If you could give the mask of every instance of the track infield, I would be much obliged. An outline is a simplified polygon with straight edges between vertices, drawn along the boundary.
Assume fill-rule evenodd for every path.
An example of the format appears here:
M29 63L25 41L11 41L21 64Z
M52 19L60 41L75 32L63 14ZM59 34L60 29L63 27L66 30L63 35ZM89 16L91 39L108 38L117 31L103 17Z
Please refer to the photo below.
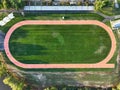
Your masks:
M7 55L11 62L20 67L25 68L114 68L114 64L107 64L107 63L113 56L116 49L116 41L113 33L110 27L109 27L103 23L95 20L75 20L59 21L53 20L55 21L50 21L46 20L48 21L36 20L28 20L26 21L22 21L16 24L12 27L10 29L7 33L4 41L4 45L5 51ZM106 30L110 37L111 41L111 47L110 51L108 55L105 59L100 62L92 64L24 64L16 60L12 55L9 49L9 40L13 32L19 27L23 26L24 25L96 25L101 27Z

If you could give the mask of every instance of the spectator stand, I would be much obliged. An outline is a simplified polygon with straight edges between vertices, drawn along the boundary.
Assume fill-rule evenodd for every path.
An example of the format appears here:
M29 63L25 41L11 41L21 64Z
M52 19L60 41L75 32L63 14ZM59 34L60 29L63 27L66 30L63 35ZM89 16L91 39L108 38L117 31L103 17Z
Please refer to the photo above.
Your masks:
M12 14L14 13L10 13L8 16L3 18L4 19L0 21L0 26L3 26L9 22L14 18L16 17Z

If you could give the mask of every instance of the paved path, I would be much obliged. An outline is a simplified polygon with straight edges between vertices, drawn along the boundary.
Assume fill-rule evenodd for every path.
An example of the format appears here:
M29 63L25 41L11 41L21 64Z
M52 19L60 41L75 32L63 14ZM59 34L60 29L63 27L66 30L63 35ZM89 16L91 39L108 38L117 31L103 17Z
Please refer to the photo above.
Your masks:
M7 32L4 42L4 46L6 54L10 60L11 62L20 67L25 68L114 68L114 64L107 64L107 63L113 56L116 49L116 40L114 35L110 27L109 27L103 23L99 21L95 20L64 20L66 21L60 20L62 21L54 20L49 20L51 21L47 20L29 20L25 21L22 21L18 23L11 27L9 31ZM108 33L110 37L111 41L111 47L110 51L108 55L105 59L100 62L92 64L27 64L21 63L14 58L11 53L9 49L9 40L12 33L19 27L23 26L24 25L97 25L105 29Z
M96 12L97 14L105 18L110 18L110 16L108 16L100 12Z
M104 14L100 12L93 12L105 18L102 22L111 21L109 20L119 19L120 17L120 15L116 15L110 16Z
M104 19L102 22L104 22L112 20L116 17L114 16L109 16L104 14L100 12L94 12L97 14L105 18Z

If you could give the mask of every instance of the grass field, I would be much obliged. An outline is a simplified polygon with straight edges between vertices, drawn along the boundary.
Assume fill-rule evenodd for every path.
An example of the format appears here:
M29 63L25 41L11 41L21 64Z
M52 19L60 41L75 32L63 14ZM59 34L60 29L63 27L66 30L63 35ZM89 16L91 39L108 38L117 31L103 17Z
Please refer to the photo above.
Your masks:
M95 20L102 21L104 18L96 14L90 13L81 13L77 14L28 14L24 16L26 17L23 17L19 14L15 14L15 17L17 17L10 22L8 23L3 27L0 27L0 31L1 30L6 33L9 29L11 27L16 23L23 20L52 20L50 19L56 20L60 20L62 16L66 16L67 18L67 20L74 20L72 19L77 20ZM107 71L111 71L111 69L66 69L68 70L64 69L24 69L20 68L18 69L29 71L29 70L32 71L49 71L51 72L56 71L54 72L59 71L92 71L90 70L95 71L104 71L102 70ZM10 62L5 53L3 53L6 61L8 64L15 66L12 62ZM111 62L114 63L116 62L116 59L117 53L116 53L110 62L111 64ZM20 34L22 35L18 34L18 37L26 36L27 35L23 34L24 32L22 33L22 30L21 32L22 34ZM0 18L2 18L0 19L5 18L3 17L7 15L2 15ZM15 51L14 49L13 51ZM92 29L92 26L91 27ZM17 43L17 40L16 41Z
M100 27L92 25L84 25L86 26L80 25L70 25L72 26L66 25L53 25L55 26L50 25L46 25L38 26L40 25L37 25L33 26L23 26L19 28L15 31L11 37L10 42L10 50L14 57L21 62L26 63L70 63L95 63L100 61L104 59L107 55L109 51L111 46L110 44L111 42L109 37L105 30L104 30Z
M6 33L9 29L11 27L16 23L20 21L27 20L61 20L63 15L64 16L65 16L67 20L97 20L102 21L104 18L103 17L93 13L86 13L72 14L48 14L34 13L29 13L25 14L25 16L24 17L19 14L16 14L15 12L15 19L12 20L3 27L0 27L0 30L4 30L2 31ZM2 20L5 16L9 15L5 13L1 13L0 16L0 20Z

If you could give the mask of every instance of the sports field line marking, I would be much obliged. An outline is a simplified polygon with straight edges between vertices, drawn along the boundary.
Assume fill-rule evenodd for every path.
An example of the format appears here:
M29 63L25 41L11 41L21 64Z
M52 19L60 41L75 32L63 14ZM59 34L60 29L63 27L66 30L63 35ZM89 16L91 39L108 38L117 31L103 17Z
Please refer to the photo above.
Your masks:
M114 35L110 27L109 27L103 23L99 21L95 20L64 20L66 21L62 20L58 21L60 20L25 20L27 21L22 21L17 23L10 28L5 37L4 44L5 51L7 56L13 64L14 63L16 66L29 69L38 68L114 68L114 64L107 64L109 61L113 56L116 49L116 40ZM91 64L25 64L18 61L13 57L9 49L9 43L10 37L15 30L19 27L23 26L24 25L96 25L101 27L105 29L103 30L106 30L109 35L109 36L111 40L111 47L110 51L108 55L105 59L100 62Z

